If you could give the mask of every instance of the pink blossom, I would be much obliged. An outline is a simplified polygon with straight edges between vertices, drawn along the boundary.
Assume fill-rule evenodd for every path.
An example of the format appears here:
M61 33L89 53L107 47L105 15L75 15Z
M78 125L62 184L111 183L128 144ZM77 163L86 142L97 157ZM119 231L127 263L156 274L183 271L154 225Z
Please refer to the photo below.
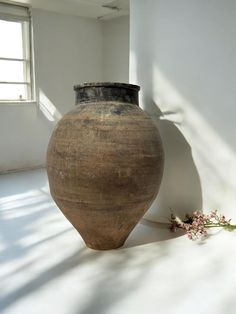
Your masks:
M200 211L193 212L192 216L186 215L185 220L182 220L178 217L171 213L171 217L170 222L171 222L170 229L173 233L178 229L176 228L181 228L185 230L187 235L189 239L194 240L204 237L208 235L207 229L213 227L224 227L228 230L231 231L236 229L236 225L231 225L230 222L232 220L226 220L224 215L219 214L216 209L208 214L204 214Z

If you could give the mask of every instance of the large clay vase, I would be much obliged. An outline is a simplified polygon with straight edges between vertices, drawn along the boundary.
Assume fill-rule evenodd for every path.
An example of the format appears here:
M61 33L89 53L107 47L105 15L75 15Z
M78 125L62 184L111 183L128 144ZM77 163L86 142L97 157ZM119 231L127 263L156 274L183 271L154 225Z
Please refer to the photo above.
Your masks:
M138 96L139 86L120 83L87 83L74 87L76 94L76 108L67 114L60 120L53 133L48 147L47 160L47 169L51 194L61 211L82 236L87 246L91 248L100 250L113 249L122 246L132 230L150 206L158 193L163 171L163 151L160 136L157 129L149 116L140 109L138 103Z

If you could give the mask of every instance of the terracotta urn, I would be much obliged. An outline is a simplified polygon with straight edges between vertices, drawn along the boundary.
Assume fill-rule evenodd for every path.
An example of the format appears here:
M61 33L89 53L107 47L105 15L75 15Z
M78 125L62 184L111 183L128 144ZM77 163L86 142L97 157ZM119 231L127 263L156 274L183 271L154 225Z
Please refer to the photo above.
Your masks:
M99 250L114 249L122 246L130 233L150 206L157 194L159 189L163 172L164 157L161 139L157 129L149 116L139 107L138 98L139 86L121 83L85 83L74 87L76 94L76 108L65 115L58 123L52 135L48 146L47 157L47 170L51 194L56 203L64 215L79 232L88 247Z

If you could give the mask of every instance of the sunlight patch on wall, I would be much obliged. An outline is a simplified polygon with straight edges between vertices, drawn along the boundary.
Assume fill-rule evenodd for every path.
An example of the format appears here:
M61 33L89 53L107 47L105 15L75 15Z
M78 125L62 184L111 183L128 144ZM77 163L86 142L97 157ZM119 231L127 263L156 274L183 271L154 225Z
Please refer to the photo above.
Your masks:
M59 112L55 106L51 101L40 88L39 91L39 107L41 111L48 120L52 122L56 122L62 118L62 114Z
M136 84L137 80L138 82L137 73L138 73L137 68L137 60L136 55L134 51L130 50L129 65L129 73L132 73L132 77L129 77L130 83Z
M192 149L192 153L201 179L203 195L203 205L211 209L215 208L224 206L232 209L236 200L235 192L236 186L235 174L236 172L236 155L234 151L223 139L221 134L222 130L215 130L198 110L188 100L184 98L165 76L156 64L153 68L153 94L153 99L163 113L162 119L175 123L190 145Z

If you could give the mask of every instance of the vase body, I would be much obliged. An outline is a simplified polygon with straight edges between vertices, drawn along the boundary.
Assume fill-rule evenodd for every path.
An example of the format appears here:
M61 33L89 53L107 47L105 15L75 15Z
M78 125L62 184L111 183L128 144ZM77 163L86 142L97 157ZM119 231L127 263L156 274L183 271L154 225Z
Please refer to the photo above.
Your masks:
M65 115L58 123L50 139L47 155L47 170L51 195L64 215L79 232L88 247L100 250L117 248L122 246L129 234L147 210L158 193L163 171L164 156L160 136L156 127L149 116L138 107L138 95L139 87L135 85L118 83L87 83L74 87L76 94L76 108Z

